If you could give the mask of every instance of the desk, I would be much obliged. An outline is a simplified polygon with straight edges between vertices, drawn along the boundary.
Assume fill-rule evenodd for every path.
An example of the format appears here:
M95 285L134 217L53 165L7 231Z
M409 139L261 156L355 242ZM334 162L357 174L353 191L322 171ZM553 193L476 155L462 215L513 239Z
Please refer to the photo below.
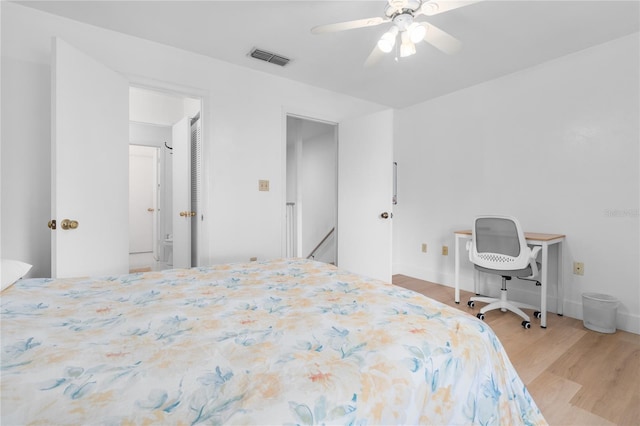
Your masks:
M549 234L525 232L525 238L528 245L542 246L541 273L540 281L541 283L541 327L546 329L547 309L548 267L548 249L550 245L557 244L557 283L558 293L556 302L558 315L563 315L563 283L562 277L563 273L562 260L562 244L566 235L558 234ZM460 303L459 275L460 275L460 245L461 240L467 241L472 238L472 230L454 231L455 237L455 303Z

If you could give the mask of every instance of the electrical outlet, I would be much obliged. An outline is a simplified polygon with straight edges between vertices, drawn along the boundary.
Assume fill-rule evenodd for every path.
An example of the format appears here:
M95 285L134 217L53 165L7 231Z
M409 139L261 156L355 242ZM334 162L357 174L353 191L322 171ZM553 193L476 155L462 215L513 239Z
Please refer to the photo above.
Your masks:
M427 245L426 243L422 243L421 248L422 253L427 253Z
M584 263L580 262L574 262L573 265L573 273L577 275L584 275Z
M259 191L269 191L269 180L259 180Z
M444 256L448 256L448 246L444 245L446 246L442 246L442 255Z

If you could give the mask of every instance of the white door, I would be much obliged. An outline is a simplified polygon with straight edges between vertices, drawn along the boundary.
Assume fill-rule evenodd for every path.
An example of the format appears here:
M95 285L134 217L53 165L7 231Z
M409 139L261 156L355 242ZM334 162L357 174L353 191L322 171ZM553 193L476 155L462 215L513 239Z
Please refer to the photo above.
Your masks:
M385 281L391 283L392 267L392 220L393 164L393 110L387 110L380 112L344 121L339 124L338 224L338 267Z
M154 252L155 240L155 230L156 202L155 202L157 186L156 180L157 148L153 147L131 145L129 149L129 227L130 231L129 242L129 253L145 253Z
M173 235L173 267L178 268L191 268L191 220L198 220L192 215L191 202L191 146L190 139L191 133L189 117L185 117L174 125L172 133L172 167L173 185L172 189L173 199L172 217Z
M63 277L128 273L128 268L128 137L128 112L129 92L128 81L122 76L60 39L54 37L52 44L52 218L57 221L57 229L52 232L52 277ZM77 229L63 229L64 219L77 222Z

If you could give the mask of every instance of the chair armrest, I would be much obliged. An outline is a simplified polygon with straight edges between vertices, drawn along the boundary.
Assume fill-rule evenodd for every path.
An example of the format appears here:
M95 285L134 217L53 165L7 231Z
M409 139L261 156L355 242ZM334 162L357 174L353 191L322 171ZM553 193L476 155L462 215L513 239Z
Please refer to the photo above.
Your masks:
M540 246L535 246L531 251L529 259L529 262L531 267L532 273L532 277L537 277L539 276L539 272L537 262L536 260L539 252L541 251L542 247Z
M540 246L534 246L531 251L531 257L535 260L537 257L539 252L541 251L542 247Z

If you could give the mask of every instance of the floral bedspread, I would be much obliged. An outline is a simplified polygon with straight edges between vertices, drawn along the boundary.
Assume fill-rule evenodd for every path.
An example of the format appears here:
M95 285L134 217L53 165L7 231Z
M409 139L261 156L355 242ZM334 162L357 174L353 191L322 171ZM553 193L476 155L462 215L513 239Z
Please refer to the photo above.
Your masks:
M547 424L513 367L495 335L484 322L411 291L350 273L322 263L297 259L290 259L85 279L32 279L20 281L1 294L1 424L317 424Z

